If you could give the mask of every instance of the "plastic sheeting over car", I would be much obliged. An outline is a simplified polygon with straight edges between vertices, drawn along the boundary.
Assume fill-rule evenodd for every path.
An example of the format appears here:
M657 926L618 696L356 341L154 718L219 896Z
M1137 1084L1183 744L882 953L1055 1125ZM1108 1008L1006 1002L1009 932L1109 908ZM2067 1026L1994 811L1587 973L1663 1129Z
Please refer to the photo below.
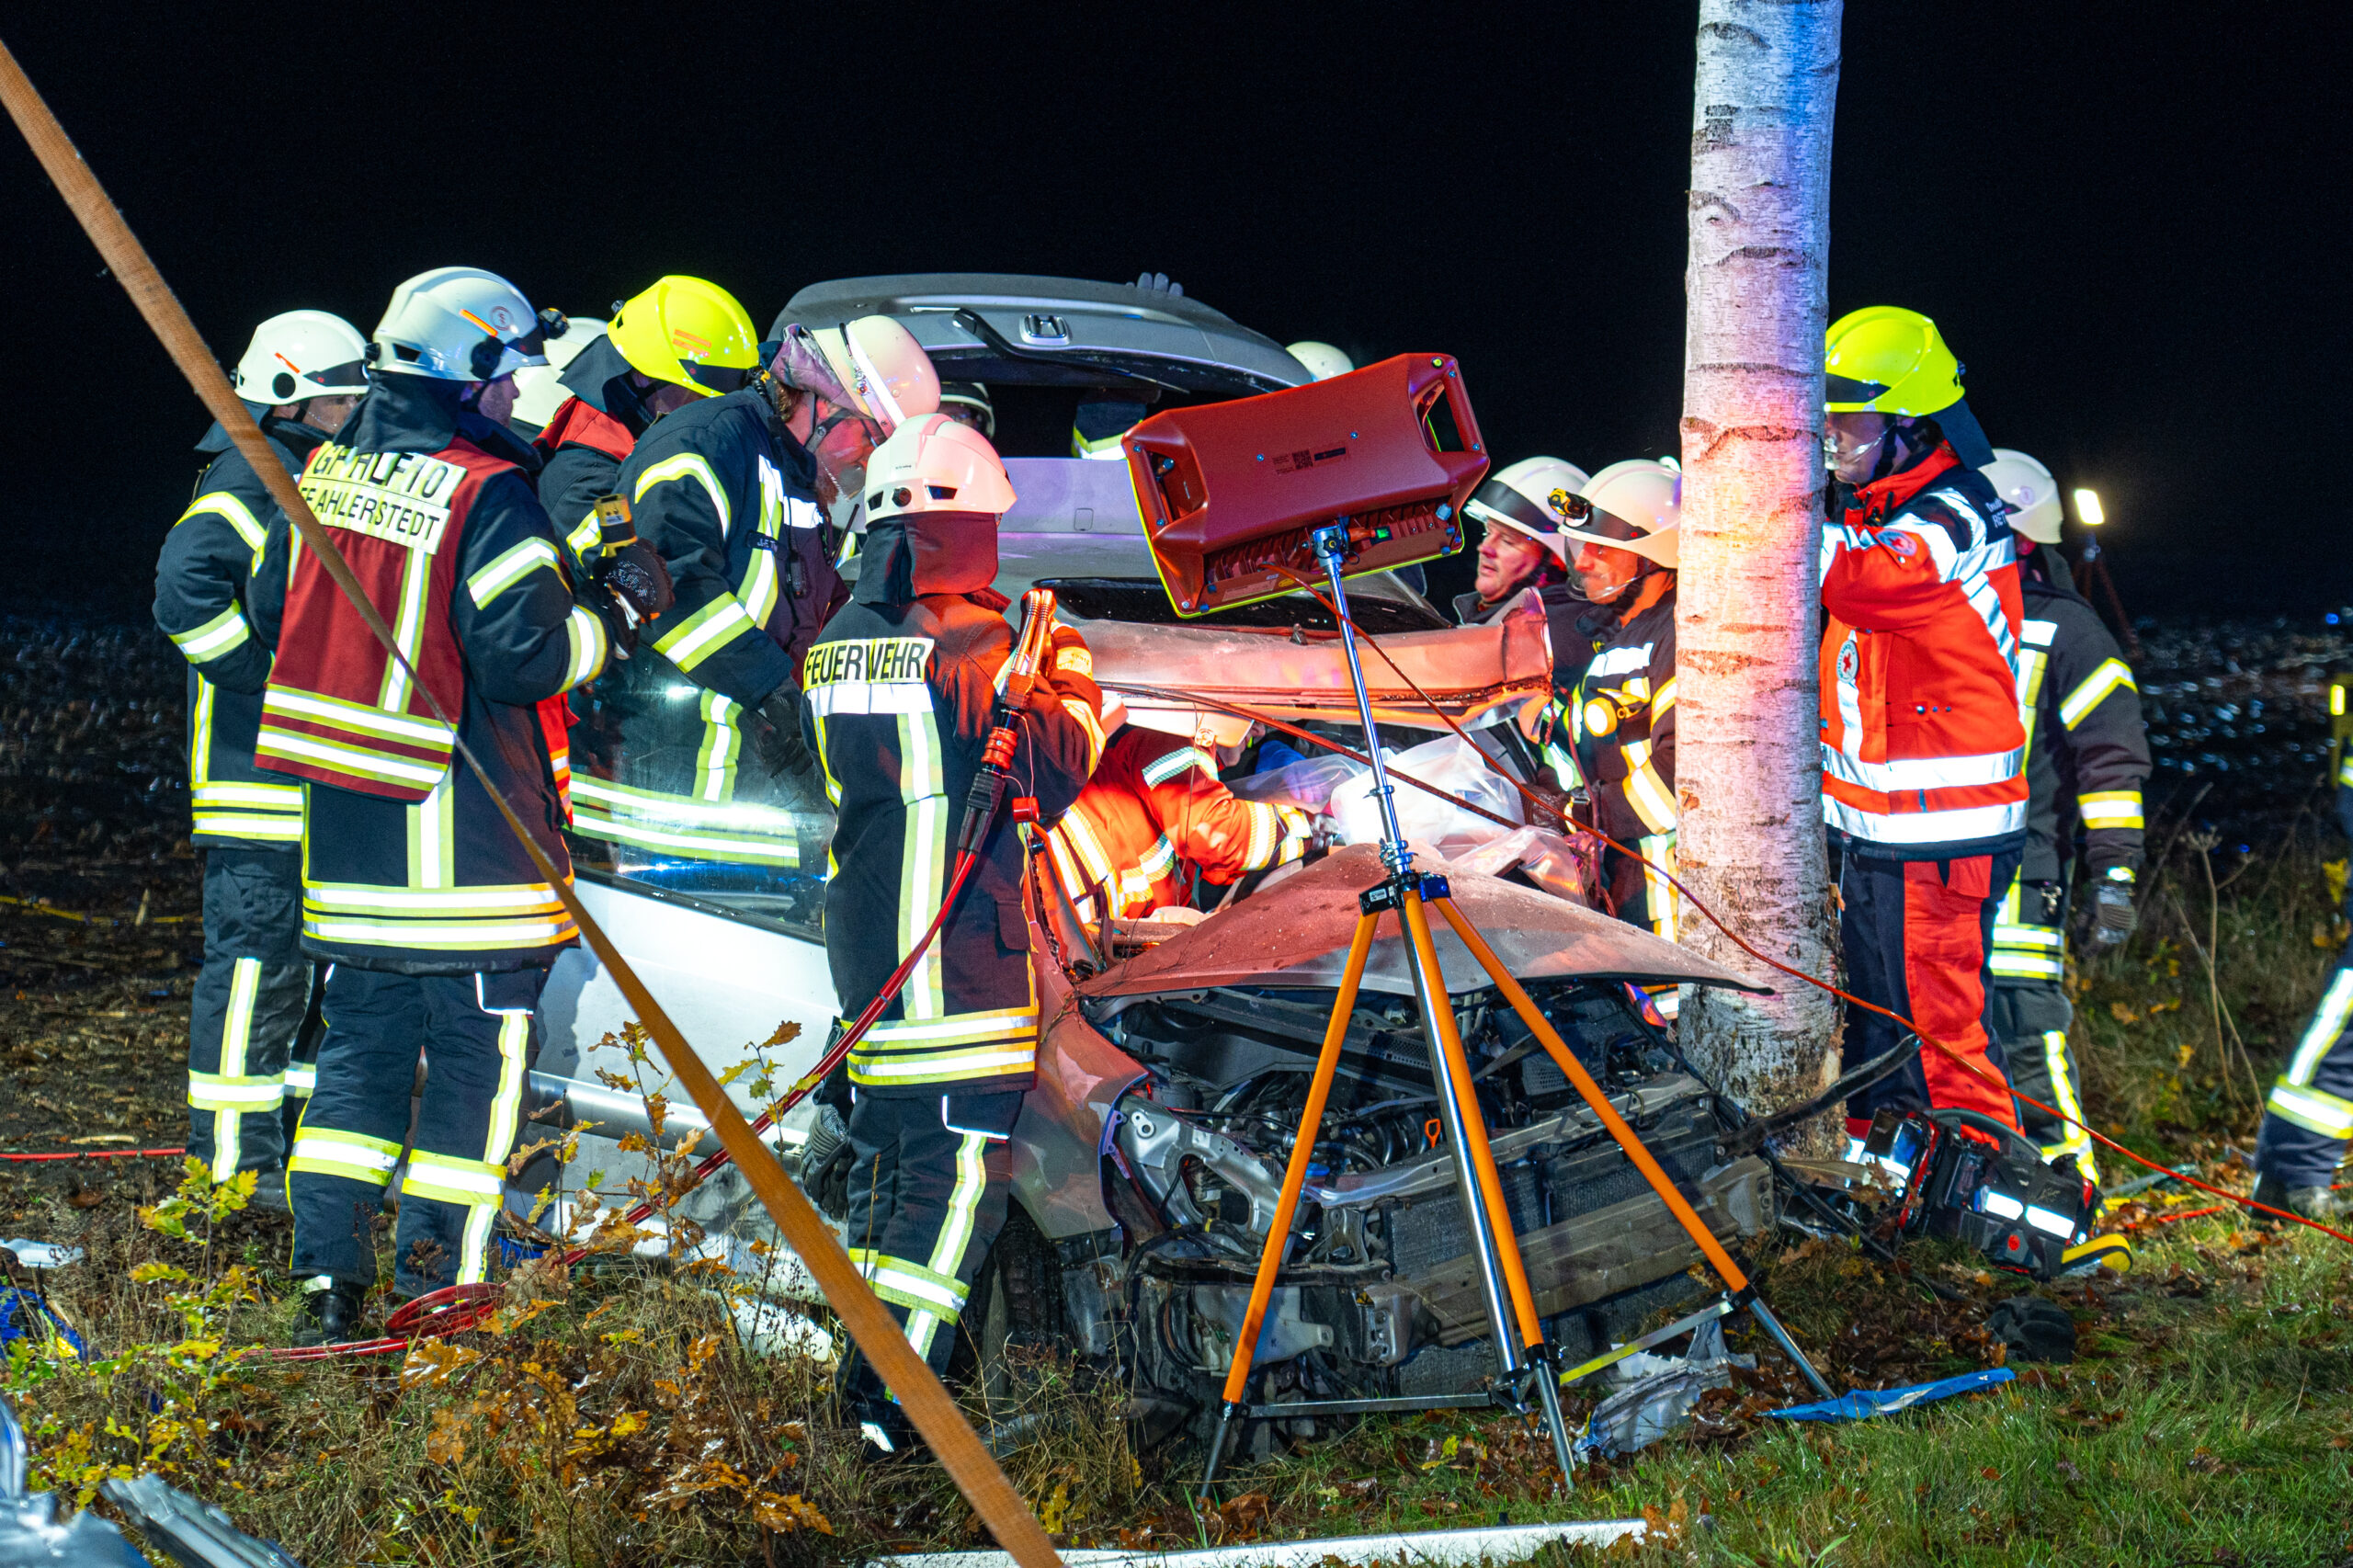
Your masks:
M1386 875L1375 846L1343 848L1262 893L1080 984L1076 992L1086 999L1161 995L1238 985L1328 989L1338 984L1358 915L1358 895ZM1540 892L1473 873L1450 878L1455 903L1518 978L1531 980L1560 977L1763 989L1652 934ZM1404 994L1413 991L1396 915L1383 914L1362 983L1366 990ZM1449 994L1477 991L1492 983L1444 922L1433 919L1434 935Z

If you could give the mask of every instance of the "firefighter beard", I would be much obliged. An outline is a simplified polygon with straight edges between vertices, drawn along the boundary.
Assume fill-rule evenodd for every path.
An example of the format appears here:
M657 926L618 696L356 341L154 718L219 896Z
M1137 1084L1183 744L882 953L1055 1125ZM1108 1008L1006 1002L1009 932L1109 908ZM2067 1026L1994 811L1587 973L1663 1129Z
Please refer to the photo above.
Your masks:
M932 514L870 528L855 597L828 625L803 664L803 725L839 812L825 915L829 965L846 1015L862 1010L929 928L951 879L959 821L988 735L997 681L1013 646L1001 599L986 587L995 570L994 517ZM982 842L977 865L935 940L847 1062L852 1153L847 1216L850 1257L935 1369L945 1369L970 1287L1007 1211L1006 1143L1032 1079L1040 1017L1021 897L1022 836L1001 812ZM1052 820L1074 801L1101 752L1100 701L1083 642L1059 628L1052 669L1019 718L1010 791L1037 799L1040 819ZM865 1419L885 1415L888 1398L862 1362L845 1372L845 1393ZM970 551L939 549L942 534L978 534Z

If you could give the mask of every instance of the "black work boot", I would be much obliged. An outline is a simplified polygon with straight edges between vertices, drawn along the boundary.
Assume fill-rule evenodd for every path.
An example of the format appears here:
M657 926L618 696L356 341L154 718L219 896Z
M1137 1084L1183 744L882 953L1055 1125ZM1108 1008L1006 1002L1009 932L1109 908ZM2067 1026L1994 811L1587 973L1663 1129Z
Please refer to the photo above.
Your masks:
M367 1288L352 1282L335 1281L305 1293L291 1342L298 1346L348 1343L365 1337L359 1327Z
M248 1210L284 1215L291 1214L287 1187L288 1174L282 1164L256 1171L256 1181L255 1190L247 1204Z
M2340 1194L2325 1183L2311 1186L2292 1186L2268 1173L2260 1176L2253 1197L2255 1202L2320 1222L2333 1224L2353 1219L2353 1194ZM2257 1212L2254 1218L2259 1222L2275 1225L2279 1221L2272 1216Z

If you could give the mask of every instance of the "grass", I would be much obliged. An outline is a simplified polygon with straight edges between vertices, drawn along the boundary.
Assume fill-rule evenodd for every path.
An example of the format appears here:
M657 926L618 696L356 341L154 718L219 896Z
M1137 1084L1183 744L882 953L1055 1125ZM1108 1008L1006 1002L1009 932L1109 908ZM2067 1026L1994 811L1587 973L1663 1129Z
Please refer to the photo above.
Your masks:
M2252 1229L2232 1213L2173 1221L2206 1200L2156 1193L2118 1213L2142 1245L2132 1275L2040 1288L2077 1319L2082 1357L1989 1392L1868 1424L1792 1426L1764 1413L1802 1394L1772 1352L1734 1333L1761 1365L1671 1438L1628 1460L1581 1467L1574 1490L1558 1493L1541 1436L1508 1415L1453 1414L1378 1422L1230 1475L1200 1515L1188 1498L1196 1455L1131 1449L1116 1381L1044 1355L1018 1363L993 1414L1020 1423L1003 1460L1013 1483L1064 1544L1154 1546L1608 1517L1648 1517L1653 1537L1612 1559L1701 1563L2353 1563L2353 1250L2308 1231ZM56 1199L25 1229L91 1248L55 1285L98 1358L65 1365L19 1347L8 1362L7 1390L34 1434L39 1483L85 1495L106 1473L159 1468L310 1563L803 1563L986 1543L956 1491L929 1462L866 1465L815 1362L748 1355L729 1316L742 1280L628 1260L628 1233L608 1227L599 1256L570 1278L540 1265L509 1278L507 1306L491 1328L374 1363L292 1366L234 1354L237 1345L284 1340L283 1229L197 1187L163 1216L188 1238ZM2302 1026L2340 936L2318 832L2305 822L2275 854L2246 858L2163 831L2143 928L2131 945L2077 973L2078 1041L2095 1124L2168 1164L2191 1157L2242 1191L2262 1085ZM1890 1267L1843 1244L1790 1237L1756 1257L1768 1295L1826 1370L1864 1387L1913 1382L1998 1362L1984 1316L2027 1283L1933 1246L1912 1245Z

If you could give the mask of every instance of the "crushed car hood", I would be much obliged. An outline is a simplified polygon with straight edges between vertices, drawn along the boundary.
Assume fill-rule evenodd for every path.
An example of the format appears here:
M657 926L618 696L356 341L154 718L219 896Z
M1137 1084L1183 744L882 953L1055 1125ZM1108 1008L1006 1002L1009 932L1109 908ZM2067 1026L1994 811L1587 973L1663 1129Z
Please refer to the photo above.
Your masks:
M1341 850L1228 910L1081 983L1076 993L1088 1000L1172 994L1236 985L1331 989L1338 984L1358 915L1358 895L1385 875L1376 846L1359 844ZM1528 888L1481 874L1466 873L1449 875L1455 903L1516 977L1525 981L1558 977L1765 990L1646 931ZM1361 985L1369 991L1410 994L1413 989L1396 914L1383 914ZM1435 915L1434 934L1449 994L1476 991L1491 983L1465 947Z
M1120 692L1131 712L1182 709L1181 694L1199 693L1288 720L1356 722L1358 710L1337 633L1190 625L1142 625L1100 619L1083 625L1098 684ZM1552 663L1540 613L1524 609L1483 624L1383 636L1379 648L1449 716L1462 723L1551 692ZM1375 653L1362 657L1366 684L1378 722L1433 728L1429 706Z

